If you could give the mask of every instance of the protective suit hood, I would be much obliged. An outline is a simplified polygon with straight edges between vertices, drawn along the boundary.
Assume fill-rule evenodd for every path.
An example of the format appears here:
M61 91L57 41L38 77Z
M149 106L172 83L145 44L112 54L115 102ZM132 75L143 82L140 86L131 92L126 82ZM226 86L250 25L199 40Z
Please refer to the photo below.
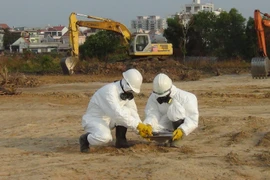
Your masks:
M120 86L122 86L124 92L128 92L133 90L132 89L124 78L121 80L120 81Z

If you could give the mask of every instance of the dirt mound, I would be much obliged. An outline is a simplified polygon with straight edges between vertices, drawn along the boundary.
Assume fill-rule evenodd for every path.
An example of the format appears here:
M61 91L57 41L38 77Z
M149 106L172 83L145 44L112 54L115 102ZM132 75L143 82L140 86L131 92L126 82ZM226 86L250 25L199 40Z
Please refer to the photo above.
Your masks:
M152 58L150 59L132 60L128 60L121 62L117 62L109 63L97 61L91 61L91 63L79 62L75 69L75 74L80 74L103 75L110 76L121 75L121 71L122 72L130 68L135 68L139 70L142 74L144 78L144 82L151 82L157 73L164 73L170 76L173 81L191 81L198 80L201 78L213 76L219 76L225 74L239 74L249 72L249 68L244 66L236 65L236 62L232 62L231 64L223 62L214 62L216 63L201 60L197 61L191 61L184 63L181 61L176 60L172 58L162 60L157 58Z
M270 132L268 132L261 138L263 139L260 139L257 145L260 146L266 147L270 147Z
M255 155L258 159L259 160L261 165L267 167L268 166L269 168L270 164L270 152L262 152L264 153L256 154Z
M251 136L248 132L242 131L240 132L238 132L231 135L228 145L233 145L231 144L239 143L243 142L243 141Z
M181 62L171 59L163 60L159 60L156 58L149 60L138 61L133 60L122 62L109 63L101 62L93 62L90 64L84 65L83 63L79 63L76 67L75 72L77 74L83 73L82 74L100 75L111 76L116 76L120 75L124 71L131 68L135 68L139 70L142 74L144 78L144 82L152 82L153 78L159 73L164 73L170 76L172 80L176 81L183 80L197 80L206 75L201 71L184 66Z
M116 148L112 145L113 146L96 147L90 148L91 153L96 153L101 154L108 153L111 155L128 155L136 153L142 154L147 153L164 153L177 152L185 154L190 154L194 153L194 151L191 147L187 146L184 146L173 148L160 145L154 142L150 143L144 143L136 141L131 141L129 142L131 146L130 148L122 149L124 148L118 149Z
M229 153L225 156L227 162L229 162L231 164L241 165L242 164L240 160L239 159L239 155L237 153L231 152Z
M8 71L6 67L0 69L0 75L2 79L2 80L0 84L0 95L14 95L22 93L18 91L17 88L22 87L36 87L40 85L40 81L39 81L35 78L27 77L23 74L22 73L8 74Z

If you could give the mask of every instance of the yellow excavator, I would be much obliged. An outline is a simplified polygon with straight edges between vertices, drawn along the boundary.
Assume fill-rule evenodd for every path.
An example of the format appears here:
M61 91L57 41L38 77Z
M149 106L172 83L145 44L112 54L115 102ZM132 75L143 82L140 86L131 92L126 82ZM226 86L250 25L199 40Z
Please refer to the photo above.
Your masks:
M254 12L254 21L255 29L257 34L258 44L258 48L260 56L252 58L251 63L251 73L253 78L268 78L266 77L270 75L270 63L269 59L267 55L266 43L265 36L264 28L266 27L270 27L270 15L266 13L261 13L259 9L258 11L257 8Z
M162 40L162 42L152 42L153 39L151 39L149 34L145 33L136 33L132 34L125 25L119 22L110 19L93 16L76 13L72 12L69 18L69 33L71 52L71 57L63 58L60 63L64 74L70 75L74 73L74 68L79 60L79 27L84 27L111 31L116 32L122 35L124 40L124 44L127 46L129 56L134 59L139 58L152 57L157 56L155 57L160 57L169 56L173 54L173 47L171 43L167 43L166 41ZM91 21L82 21L77 19L77 16L86 17L84 18L95 19Z

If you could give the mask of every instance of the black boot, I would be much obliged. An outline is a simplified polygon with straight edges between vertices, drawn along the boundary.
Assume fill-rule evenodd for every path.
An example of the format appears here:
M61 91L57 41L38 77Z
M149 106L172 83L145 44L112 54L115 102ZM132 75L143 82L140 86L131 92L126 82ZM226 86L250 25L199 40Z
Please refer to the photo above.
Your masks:
M116 140L115 147L118 148L129 148L129 145L126 139L126 136L127 128L123 126L116 126Z
M89 151L89 145L90 145L88 141L87 136L91 133L88 133L81 135L79 139L80 147L80 151L83 153L89 153L90 149Z

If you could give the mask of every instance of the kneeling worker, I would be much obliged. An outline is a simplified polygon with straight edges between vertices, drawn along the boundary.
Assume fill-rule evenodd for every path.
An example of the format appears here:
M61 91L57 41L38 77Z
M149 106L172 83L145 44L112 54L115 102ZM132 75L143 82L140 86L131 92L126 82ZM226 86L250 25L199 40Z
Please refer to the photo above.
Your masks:
M183 135L188 135L198 127L199 116L198 105L197 99L195 95L189 92L180 89L173 85L172 81L166 74L160 73L154 78L153 83L153 91L150 96L147 102L145 109L145 119L142 123L152 126L153 133L173 132L172 142L171 145L174 145L174 141L181 139Z
M110 83L102 87L95 92L90 101L86 112L82 118L82 126L86 132L85 134L81 135L79 139L80 145L80 151L84 153L89 152L89 146L98 146L106 144L112 141L111 129L116 128L116 142L115 144L116 148L128 148L129 146L126 137L127 128L130 128L136 131L138 130L139 134L143 137L152 136L152 131L151 126L146 125L142 123L137 111L137 107L135 103L133 93L139 93L142 83L143 78L141 74L138 70L134 69L130 69L122 73L123 77L121 80Z

